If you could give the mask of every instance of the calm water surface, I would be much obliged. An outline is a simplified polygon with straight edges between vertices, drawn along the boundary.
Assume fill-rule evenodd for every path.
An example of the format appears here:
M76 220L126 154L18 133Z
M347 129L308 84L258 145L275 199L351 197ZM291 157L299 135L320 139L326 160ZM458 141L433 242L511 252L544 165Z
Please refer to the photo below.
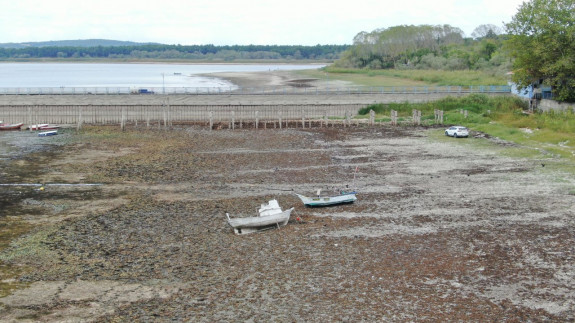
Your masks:
M248 72L263 71L316 69L325 65L285 65L281 64L273 65L197 64L106 64L94 63L0 63L0 87L5 88L63 87L184 87L228 87L233 85L223 80L199 74L222 72Z

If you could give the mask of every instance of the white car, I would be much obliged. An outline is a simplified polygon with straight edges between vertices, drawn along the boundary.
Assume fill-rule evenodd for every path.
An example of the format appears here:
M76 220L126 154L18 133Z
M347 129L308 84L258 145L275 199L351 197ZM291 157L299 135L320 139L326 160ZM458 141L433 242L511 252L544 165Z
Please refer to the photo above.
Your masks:
M467 137L469 136L469 132L467 128L462 126L453 126L445 130L445 135L447 136L451 136L455 138L462 137Z

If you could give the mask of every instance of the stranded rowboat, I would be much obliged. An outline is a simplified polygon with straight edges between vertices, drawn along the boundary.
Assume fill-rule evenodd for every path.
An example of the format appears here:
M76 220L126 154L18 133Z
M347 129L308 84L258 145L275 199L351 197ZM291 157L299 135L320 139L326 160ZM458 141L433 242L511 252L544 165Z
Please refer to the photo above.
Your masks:
M26 128L29 130L40 130L42 126L43 127L48 126L48 124L37 124L35 125L30 125Z
M40 137L43 137L56 135L58 134L57 130L53 130L51 131L42 132L38 133L39 138Z
M287 210L282 211L276 199L268 201L268 204L262 204L258 212L258 216L239 218L231 218L227 212L226 216L228 220L228 224L233 227L236 234L246 234L277 227L278 228L287 224L291 213L294 209L293 207Z
M304 205L312 207L319 206L328 206L341 204L348 203L352 203L357 200L356 196L357 192L344 192L342 191L340 195L328 196L320 196L319 193L317 197L307 197L300 194L296 194L304 204Z
M26 129L33 130L55 130L61 127L57 125L43 124L38 124L36 125L31 125Z
M23 125L23 123L19 123L13 124L2 123L1 125L0 123L0 130L20 130Z
M313 207L329 206L347 203L352 203L357 200L356 194L357 194L356 190L349 192L341 190L339 195L321 196L321 188L317 192L316 197L309 197L299 194L295 193L306 206ZM358 166L355 167L354 175L352 187L355 187L355 182L356 174L358 170ZM345 185L346 189L348 188L348 185Z

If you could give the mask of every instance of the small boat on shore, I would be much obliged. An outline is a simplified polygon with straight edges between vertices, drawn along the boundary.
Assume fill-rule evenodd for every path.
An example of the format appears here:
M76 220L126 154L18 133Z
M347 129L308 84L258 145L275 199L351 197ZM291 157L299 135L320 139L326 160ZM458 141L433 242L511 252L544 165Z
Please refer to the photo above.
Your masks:
M40 137L53 136L58 134L57 130L53 130L51 131L39 132L38 135Z
M336 195L332 195L324 196L321 195L321 189L318 189L315 197L309 197L299 194L295 193L306 206L311 207L316 207L329 206L341 204L352 203L357 200L356 193L357 195L357 190L355 187L355 179L359 168L357 165L353 174L353 182L351 187L355 188L351 191L347 191L349 185L345 185L345 190L339 190L339 194L337 196L337 188L335 191Z
M239 235L251 233L274 228L278 228L287 224L291 213L294 209L293 207L283 212L276 199L270 201L266 204L262 204L258 211L258 215L253 217L231 218L227 212L226 215L228 224L234 228L234 232Z
M318 190L317 197L309 197L299 194L295 193L300 199L304 204L305 206L314 207L328 206L341 204L352 203L357 200L356 196L357 192L353 191L354 192L348 192L342 191L339 195L325 196L320 196L320 190Z
M34 125L30 125L25 129L30 130L40 130L40 127L48 126L48 124L38 124Z
M13 130L20 130L23 125L23 123L10 124L6 123L2 123L1 125L0 123L0 131Z
M40 130L53 130L58 129L61 127L57 125L43 124L38 124L36 125L31 125L26 128L29 130L35 131Z

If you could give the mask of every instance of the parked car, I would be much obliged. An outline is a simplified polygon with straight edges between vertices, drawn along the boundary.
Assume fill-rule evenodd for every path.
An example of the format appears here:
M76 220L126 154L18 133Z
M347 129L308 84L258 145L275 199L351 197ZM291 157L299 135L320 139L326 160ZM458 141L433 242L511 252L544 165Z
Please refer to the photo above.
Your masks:
M453 126L445 130L445 135L447 136L451 136L455 138L462 137L467 137L469 136L469 132L467 128L462 126Z
M154 91L148 89L142 88L138 88L140 89L131 89L130 93L133 94L154 94Z

